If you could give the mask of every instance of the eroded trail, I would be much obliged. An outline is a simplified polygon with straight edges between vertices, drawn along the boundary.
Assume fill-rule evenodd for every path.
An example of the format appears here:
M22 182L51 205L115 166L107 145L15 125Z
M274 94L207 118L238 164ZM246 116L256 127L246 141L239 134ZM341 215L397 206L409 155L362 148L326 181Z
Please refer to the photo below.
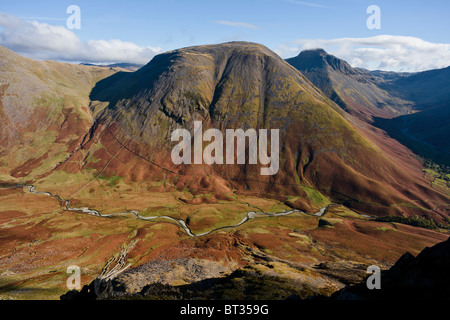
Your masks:
M309 213L296 209L278 212L261 212L251 211L247 212L242 220L237 224L216 228L206 232L200 233L193 233L184 220L165 215L151 216L141 216L138 211L132 210L108 214L103 214L97 210L86 207L74 208L76 207L71 207L71 201L67 199L63 199L58 195L53 194L49 192L37 191L33 185L16 185L17 188L28 188L29 192L35 194L43 194L54 198L61 202L64 208L69 211L78 212L100 217L109 218L115 216L128 215L132 215L141 220L148 221L158 219L165 219L174 222L182 228L189 236L194 237L204 236L219 230L237 227L252 219L259 217L269 217L286 216L295 213L299 213L321 217L321 216L325 215L329 207L337 205L338 204L329 204L315 213Z

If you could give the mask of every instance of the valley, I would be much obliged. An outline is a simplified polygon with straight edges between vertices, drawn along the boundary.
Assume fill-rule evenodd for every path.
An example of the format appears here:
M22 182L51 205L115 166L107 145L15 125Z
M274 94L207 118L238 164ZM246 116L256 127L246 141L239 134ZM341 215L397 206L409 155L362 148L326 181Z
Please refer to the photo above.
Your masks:
M216 283L205 292L212 298L284 299L293 294L302 298L320 295L329 296L345 286L363 280L367 266L376 264L386 271L406 252L417 254L425 248L447 240L449 235L450 191L444 183L437 186L432 167L426 173L416 154L373 124L377 117L390 120L412 109L414 104L408 97L400 98L382 88L380 77L361 71L354 71L342 61L326 58L350 79L345 80L336 72L325 88L315 83L310 71L302 73L263 45L246 42L232 42L223 44L188 47L157 55L146 65L136 70L35 61L1 48L0 164L0 298L5 299L58 299L66 292L67 266L80 266L83 285L100 288L98 298L126 298L143 291L152 298L187 296L195 299L202 291L196 287L203 281ZM236 142L237 150L225 162L187 161L176 163L171 156L175 144L171 137L176 130L185 130L193 139L188 142L195 151L196 124L200 123L200 131L215 130L215 139L232 130L263 132L279 129L279 150L272 146L264 154L279 169L271 174L262 174L269 162L251 161L251 144ZM218 156L218 150L199 145L200 155ZM110 270L122 270L104 283L98 280ZM345 84L357 82L358 86L348 97ZM256 284L259 289L252 293L246 289Z

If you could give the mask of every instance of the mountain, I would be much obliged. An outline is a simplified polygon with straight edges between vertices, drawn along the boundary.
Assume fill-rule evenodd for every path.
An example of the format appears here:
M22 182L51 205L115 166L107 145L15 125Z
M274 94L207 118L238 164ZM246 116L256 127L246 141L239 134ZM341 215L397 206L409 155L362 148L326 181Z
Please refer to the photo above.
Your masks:
M98 64L84 63L82 63L79 65L92 66L107 68L119 68L130 71L135 71L141 68L144 65L139 64L129 63L117 63L104 65Z
M440 164L450 166L450 145L448 137L450 130L450 67L446 68L426 71L386 82L382 86L402 98L414 102L414 112L394 119L375 119L375 125L386 130L391 135L409 147L415 152Z
M49 61L41 62L22 57L4 47L0 47L0 155L2 162L0 178L22 177L28 175L33 176L50 169L55 164L65 158L77 148L92 125L93 120L89 107L89 94L97 81L112 75L117 71L102 68L82 66Z
M376 144L359 132L335 103L330 100L301 73L264 46L245 42L233 42L224 44L184 48L158 55L144 67L133 73L117 74L98 83L91 93L91 106L98 115L95 131L104 140L116 140L134 154L154 164L150 175L156 177L164 171L177 188L202 189L201 193L213 192L218 198L238 192L249 192L260 196L265 195L289 202L291 206L312 211L325 196L335 201L344 202L355 209L374 214L429 214L439 220L441 216L432 211L428 201L441 201L445 196L430 189L421 176L419 164L416 173L385 156ZM171 132L179 127L192 131L194 120L202 120L203 128L232 129L280 129L280 169L275 176L263 176L259 174L260 165L174 165L170 159L171 150L175 144L169 140ZM347 64L337 60L330 62L338 70L352 74ZM299 196L310 200L299 199L292 201L287 199ZM142 168L126 168L141 173ZM391 108L387 106L381 110L388 112ZM373 86L372 96L378 88ZM205 172L209 181L205 184Z
M322 49L301 51L298 56L286 60L302 73L343 109L360 119L384 130L391 136L405 145L417 154L441 164L450 165L450 146L446 137L450 131L449 113L450 109L450 67L422 72L410 73L379 71L369 71L364 69L351 67L347 62L327 53Z
M408 112L411 108L413 103L407 99L403 99L382 88L380 84L385 82L390 77L397 79L399 75L393 76L392 73L372 73L366 70L351 67L347 62L334 56L329 54L322 49L304 50L298 56L285 60L301 72L330 98L346 111L360 118L370 122L373 117L391 118Z
M27 91L34 96L23 95L13 101L13 105L26 106L22 101L30 101L37 96L39 108L33 108L31 102L29 109L12 108L8 101L15 85L5 84L2 113L5 123L20 119L4 127L3 161L9 162L2 173L10 178L31 179L39 173L48 176L59 170L85 175L93 169L109 176L126 177L132 181L169 181L176 190L188 189L193 194L212 194L213 199L229 199L235 194L249 194L277 199L295 208L314 212L330 199L365 213L379 215L429 215L441 222L442 216L434 210L434 201L446 203L446 196L429 188L427 180L423 178L418 163L412 161L406 165L387 155L357 127L339 107L325 96L301 73L264 46L246 42L232 42L224 44L184 48L158 55L136 72L117 72L104 68L33 62L4 50L4 64L13 69L10 74L20 75L20 81L35 81L42 87L40 95L36 94L37 89ZM221 130L225 136L225 129L280 129L279 169L275 175L261 175L262 164L240 164L228 165L189 164L175 165L171 159L171 152L175 144L171 139L171 133L176 129L182 128L192 132L195 120L202 121L203 130L214 128ZM320 60L347 76L362 75L340 60L329 58L319 51ZM123 149L125 165L108 160L108 144L113 150ZM25 141L27 129L45 132ZM20 146L17 151L5 153L11 141ZM63 143L66 151L62 152L59 143ZM29 115L26 123L21 117ZM26 153L21 157L17 157L18 152ZM137 157L144 161L132 162ZM25 149L19 142L27 143ZM23 131L16 130L22 125ZM10 159L20 159L17 163Z
M425 71L416 73L406 76L391 80L383 86L397 95L403 98L415 102L415 110L422 110L442 105L448 106L450 98L450 66L445 68ZM433 91L433 95L429 93Z
M406 251L414 253L448 238L449 189L435 189L436 180L424 175L421 164L412 152L381 130L348 113L328 97L303 74L263 45L244 41L184 48L156 55L148 64L136 71L30 60L0 47L0 78L2 85L0 100L0 226L2 231L0 250L1 298L57 298L67 290L67 266L79 266L84 284L96 279L111 280L104 290L142 292L143 297L164 294L188 297L287 298L292 290L301 298L318 294L329 295L345 285L359 281L369 265L377 264L385 270ZM192 131L200 123L204 133L214 133L214 142L204 137L202 152L221 144L230 129L255 130L258 151L267 147L270 164L278 163L277 170L268 175L262 174L264 149L255 163L251 163L250 145L243 148L244 162L237 164L237 154L228 163L174 163L171 158L179 141L172 141L172 133L180 132L194 139L185 141L195 149L197 135ZM373 76L377 83L398 80L401 76L380 74ZM205 159L220 158L219 147ZM265 130L270 134L266 145L262 143ZM271 140L280 142L279 149Z

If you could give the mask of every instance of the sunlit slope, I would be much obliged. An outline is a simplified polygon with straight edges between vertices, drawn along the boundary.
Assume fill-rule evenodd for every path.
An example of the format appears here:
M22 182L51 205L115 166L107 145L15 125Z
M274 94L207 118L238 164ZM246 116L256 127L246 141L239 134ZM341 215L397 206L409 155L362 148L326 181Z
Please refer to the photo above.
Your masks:
M234 42L224 44L185 48L158 55L148 64L134 73L115 75L98 83L91 95L93 109L99 114L97 132L107 140L116 140L132 153L153 163L147 163L148 170L156 176L162 172L167 174L171 183L178 188L202 188L220 193L245 192L282 199L292 206L310 210L320 202L326 202L325 195L333 201L344 202L355 209L376 214L435 214L430 211L433 201L446 202L446 196L429 189L423 181L415 181L404 168L397 167L370 141L358 133L345 118L341 110L297 70L264 46L246 42ZM280 169L275 176L260 176L259 165L173 165L169 153L175 144L169 138L175 128L184 128L193 131L193 120L202 120L203 128L234 129L280 129ZM125 169L115 168L117 174L142 170L137 166L133 169L129 166Z
M89 109L89 93L97 81L111 75L118 71L104 68L81 66L48 61L42 62L24 58L5 48L0 47L0 176L3 180L20 179L25 177L29 178L51 169L59 162L63 160L78 147L84 136L92 125L93 119Z
M348 112L364 120L371 122L374 116L389 118L399 115L404 114L411 109L413 102L407 99L401 98L387 90L383 89L379 84L386 81L381 76L377 76L364 69L353 68L345 61L325 52L323 49L301 51L298 56L285 60L301 72L326 94L328 97L334 101L342 108Z

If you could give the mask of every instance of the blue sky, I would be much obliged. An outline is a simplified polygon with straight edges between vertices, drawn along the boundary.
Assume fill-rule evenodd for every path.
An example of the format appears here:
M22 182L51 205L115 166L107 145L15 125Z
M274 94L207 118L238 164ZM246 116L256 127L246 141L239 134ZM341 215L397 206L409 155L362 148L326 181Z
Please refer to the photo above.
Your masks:
M14 0L3 2L0 6L0 44L26 56L39 59L54 59L64 61L92 60L91 62L113 62L117 60L144 63L157 53L187 46L208 44L239 40L257 42L265 45L285 58L297 55L300 50L319 46L349 61L352 65L370 68L403 71L414 71L446 66L450 64L450 1L442 0L415 1L355 0L291 0L189 1L167 0L88 1L74 0L67 1L55 0L33 1ZM81 30L66 30L67 7L74 4L81 8ZM381 10L381 29L368 29L365 22L370 15L366 13L367 6L377 4ZM106 50L116 50L116 55L107 54ZM131 49L139 53L130 54ZM91 53L83 55L82 50Z

